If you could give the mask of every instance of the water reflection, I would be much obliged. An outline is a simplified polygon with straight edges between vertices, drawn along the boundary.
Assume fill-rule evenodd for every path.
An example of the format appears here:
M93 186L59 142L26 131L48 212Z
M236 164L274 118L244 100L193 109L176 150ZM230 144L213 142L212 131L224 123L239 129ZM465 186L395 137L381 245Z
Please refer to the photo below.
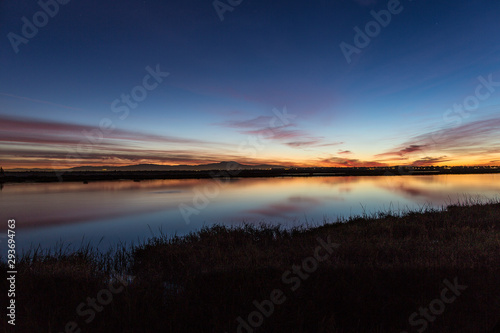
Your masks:
M244 221L250 223L258 222L296 224L314 221L320 223L325 219L334 220L338 217L392 208L417 208L427 204L437 207L456 201L459 197L480 195L489 198L496 198L500 192L500 175L442 175L391 177L337 177L232 179L220 187L217 196L210 198L207 206L191 216L191 223L187 226L179 210L179 204L194 206L193 198L206 187L214 187L217 183L212 179L190 180L115 181L79 183L5 184L0 194L0 218L4 221L10 218L16 218L20 237L30 244L40 242L50 246L55 239L75 241L83 235L99 238L104 237L111 243L119 240L130 240L150 236L150 230L161 227L164 232L182 234L213 223L238 224ZM6 232L4 223L1 231Z
M319 206L323 204L324 202L323 198L316 197L296 196L291 196L281 203L270 204L257 209L251 209L246 211L246 213L255 214L264 216L269 217L276 217L289 218L294 216L298 213L306 213L314 208Z

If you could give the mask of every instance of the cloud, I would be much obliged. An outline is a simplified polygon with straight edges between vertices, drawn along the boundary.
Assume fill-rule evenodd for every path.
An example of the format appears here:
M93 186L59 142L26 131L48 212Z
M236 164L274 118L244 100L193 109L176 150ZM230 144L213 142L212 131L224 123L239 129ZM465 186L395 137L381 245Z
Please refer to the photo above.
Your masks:
M92 166L100 166L104 165L113 166L140 164L197 165L199 164L216 163L224 161L236 160L243 164L255 165L260 164L276 164L276 160L246 158L236 155L206 152L194 149L190 150L158 150L150 149L146 150L136 149L130 149L126 147L116 147L116 149L98 149L86 151L77 154L75 150L61 149L41 149L20 147L18 148L0 147L2 152L2 163L4 167L13 168L21 167L28 168L34 167L62 169L85 165ZM286 163L283 165L288 165L291 163Z
M204 141L168 136L163 136L112 128L65 123L15 117L0 116L0 142L17 142L32 143L65 144L80 143L83 141L88 143L106 141L110 139L170 143L199 144L204 144L209 143Z
M446 157L448 156L442 156L440 157L425 157L421 159L414 161L410 164L413 166L430 166L435 165L439 163L448 162L452 160Z
M341 155L346 154L352 154L352 152L348 150L339 150L338 154L343 154Z
M275 128L267 128L251 130L242 131L239 133L250 135L259 136L269 140L280 140L289 139L302 138L307 136L307 133L299 130L292 130L284 129L287 127L277 127Z
M388 152L375 155L376 156L402 156L416 152L419 152L425 149L426 145L424 145L412 144L408 146L394 151L390 151Z
M500 117L491 118L474 121L455 127L451 127L418 135L408 140L401 145L387 152L376 155L377 157L388 156L399 156L409 158L415 158L417 154L424 157L418 158L412 162L412 165L429 165L436 163L450 162L456 160L467 160L478 159L486 161L497 158L500 153ZM440 157L429 157L433 155Z
M331 167L380 167L387 166L387 164L376 161L364 161L357 159L349 159L338 157L332 157L330 158L324 159L319 162L322 164Z
M2 152L2 163L4 167L14 168L21 167L48 167L65 168L83 165L121 165L143 163L193 164L202 164L227 160L236 160L258 164L262 162L257 159L249 159L227 149L227 145L213 142L170 136L165 136L119 129L115 128L103 133L99 127L68 123L14 117L0 116L0 148Z
M343 142L334 142L330 143L326 143L315 145L318 147L327 147L341 145L345 143Z
M15 95L6 93L0 92L0 95L9 97L22 100L26 100L32 102L42 104L47 104L49 105L67 109L72 110L87 112L86 110L79 108L77 108L70 106L59 104L48 101L22 96Z
M407 154L419 151L423 151L421 150L426 146L420 145L410 145L410 146L405 148L400 151L401 155Z
M258 117L241 121L228 121L214 124L216 125L225 127L238 129L238 132L242 134L258 136L271 140L277 140L299 138L307 136L306 132L289 128L296 127L293 123L276 126L276 118L268 116L260 116Z
M335 146L343 144L343 142L323 143L322 140L323 138L319 139L315 139L313 138L312 140L296 141L290 142L286 142L285 144L291 147L297 148L316 147L328 147Z
M300 141L286 142L285 144L291 147L297 148L309 146L313 146L317 144L319 142L316 140L311 140L309 141Z
M227 121L215 124L215 125L237 129L240 134L256 136L264 139L276 141L293 148L329 147L344 143L342 142L326 142L324 137L314 136L307 132L299 129L295 129L299 126L293 122L285 125L276 126L276 120L274 117L262 116L242 121Z
M265 128L271 126L273 118L274 117L266 116L260 116L255 118L247 120L241 121L227 121L214 124L221 126L231 128Z
M429 147L436 150L445 150L457 152L466 152L472 150L482 149L500 148L500 118L494 118L476 121L453 128L450 128L425 134L415 138L420 141L426 142Z
M314 79L322 76L321 72L317 73L305 80L303 76L294 75L290 76L287 70L287 80L277 79L275 80L269 77L256 77L252 79L248 77L242 81L237 81L213 80L209 75L205 78L181 82L177 82L176 86L199 94L211 96L226 100L244 101L250 104L271 107L282 104L284 100L287 105L295 110L299 110L302 117L308 117L319 114L330 108L336 101L337 97L332 93L331 88L323 85L319 81ZM267 57L273 52L268 47L259 51L265 53L261 55ZM302 63L302 59L296 59L298 63ZM226 68L227 64L223 61L222 65Z

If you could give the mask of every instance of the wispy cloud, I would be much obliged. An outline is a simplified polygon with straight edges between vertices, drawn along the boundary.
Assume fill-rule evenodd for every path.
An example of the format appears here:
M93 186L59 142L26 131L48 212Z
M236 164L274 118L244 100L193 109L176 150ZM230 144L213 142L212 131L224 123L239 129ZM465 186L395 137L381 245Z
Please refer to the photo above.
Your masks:
M275 126L271 126L273 123L273 117L260 116L252 119L237 121L227 121L220 123L216 123L215 125L236 129L241 134L258 136L267 140L277 141L280 143L293 148L309 148L329 147L342 144L344 142L329 142L322 137L312 135L306 131L298 129L298 125L293 122L285 125Z
M429 166L436 165L440 163L447 162L451 161L452 160L446 157L448 156L443 156L439 157L425 157L421 159L414 161L410 164L413 166Z
M297 148L316 147L330 147L340 145L344 143L342 142L324 143L322 138L320 139L315 139L300 141L286 142L285 144L291 147Z
M107 130L92 126L25 118L0 116L0 148L2 152L2 163L11 167L31 167L35 166L46 167L54 165L64 168L82 165L101 165L106 164L119 165L139 163L198 164L240 159L241 156L228 152L223 144L186 138L160 135L117 129Z
M350 159L338 157L333 157L329 158L320 160L320 163L325 166L336 167L378 167L387 166L387 164L379 162L380 161L365 161L357 159Z
M93 136L93 140L107 140L111 139L168 143L201 144L206 144L210 142L169 136L163 136L118 129L102 129L95 126L91 126L58 122L52 122L43 120L13 117L0 116L0 142L14 142L59 144L78 143L83 140L91 143L87 137Z
M375 155L375 156L379 157L386 156L405 156L405 155L423 151L425 149L426 145L411 144L409 146L401 148L397 148L396 150L383 153Z
M393 156L405 157L414 165L427 165L460 160L469 159L473 157L485 157L490 156L489 159L497 157L500 152L500 118L494 117L475 121L456 127L427 132L416 136L408 140L401 145L393 149L374 156L379 157L388 157Z
M0 92L0 95L3 96L9 97L22 100L26 100L34 103L45 104L71 110L81 111L85 112L87 111L83 109L65 105L60 104L38 99L36 99L28 97L15 95L6 93Z
M264 128L269 127L270 124L273 118L269 116L260 116L258 117L246 120L239 121L233 120L226 121L214 124L221 126L231 128L243 129L247 129L252 128L250 129L259 128Z

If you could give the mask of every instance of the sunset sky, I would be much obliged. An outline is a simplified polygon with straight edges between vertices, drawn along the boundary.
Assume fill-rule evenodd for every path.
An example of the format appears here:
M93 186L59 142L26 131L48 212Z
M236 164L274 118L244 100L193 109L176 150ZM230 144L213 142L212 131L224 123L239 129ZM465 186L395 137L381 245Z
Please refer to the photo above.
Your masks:
M489 0L467 1L411 0L339 0L287 1L244 0L235 7L222 0L215 7L212 0L153 1L149 0L97 1L42 0L38 1L1 1L0 7L0 165L4 168L65 168L84 165L177 164L201 164L232 160L247 164L269 164L305 166L461 165L500 165L500 2ZM49 14L40 14L42 3Z

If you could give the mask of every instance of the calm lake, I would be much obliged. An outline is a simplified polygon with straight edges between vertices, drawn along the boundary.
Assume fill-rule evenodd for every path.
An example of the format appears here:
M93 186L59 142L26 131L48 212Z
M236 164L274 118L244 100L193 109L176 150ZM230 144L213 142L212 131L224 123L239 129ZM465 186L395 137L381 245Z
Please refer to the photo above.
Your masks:
M98 244L100 249L105 250L119 242L128 243L142 241L161 229L163 233L181 235L216 223L231 225L262 222L292 226L308 223L312 225L321 224L325 221L336 221L339 216L345 217L378 211L416 209L426 206L439 207L471 196L492 199L498 198L500 193L500 174L481 175L439 175L417 176L347 177L249 178L218 182L212 179L192 180L156 180L136 182L130 180L83 183L39 183L5 184L0 192L0 218L2 222L0 239L1 253L6 254L6 231L7 219L16 219L16 240L18 252L39 244L43 248L52 247L61 242L78 247L82 241Z

